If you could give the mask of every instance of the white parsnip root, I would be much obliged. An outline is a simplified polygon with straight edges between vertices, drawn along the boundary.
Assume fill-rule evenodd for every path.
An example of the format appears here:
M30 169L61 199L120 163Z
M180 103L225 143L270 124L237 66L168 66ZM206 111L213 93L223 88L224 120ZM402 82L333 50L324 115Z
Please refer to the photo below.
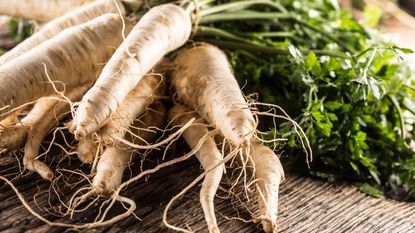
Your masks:
M15 111L10 114L5 118L1 121L0 122L0 134L3 129L4 129L14 125L19 121L19 117L21 113L22 114L23 109L18 109L20 110Z
M20 17L44 22L56 18L85 4L95 0L0 0L0 15L4 15Z
M98 146L99 146L98 142L94 139L93 134L92 134L85 137L81 140L79 141L77 149L77 153L78 159L82 162L87 164L91 164L94 160L94 159L98 152Z
M127 96L122 104L117 108L116 112L112 115L110 120L104 125L100 131L99 135L101 140L107 145L115 144L116 138L124 138L125 135L130 126L137 117L141 115L147 110L148 106L161 96L164 92L164 83L161 75L157 75L147 74Z
M45 179L51 180L54 175L47 165L35 158L38 156L40 147L43 140L49 132L59 121L63 116L69 113L70 109L70 104L64 99L50 99L46 98L41 100L40 104L35 104L34 110L37 112L35 117L38 119L32 119L28 132L24 152L23 164L28 170L35 171ZM75 101L80 99L90 86L89 83L68 92L66 98L71 101Z
M109 146L104 151L99 160L97 168L97 172L93 180L93 191L97 194L109 194L116 190L121 185L122 177L124 171L135 154L134 151L128 148L120 148L116 146ZM164 127L165 123L166 109L162 103L158 102L152 105L133 125L130 129L131 133L125 135L125 139L137 145L144 145L154 140L158 131L155 129L160 129Z
M53 96L39 99L25 117L20 120L16 125L5 128L0 135L0 146L9 149L16 149L22 147L24 144L24 151L23 164L28 170L35 171L45 179L50 180L53 176L52 171L42 162L37 159L42 141L50 131L59 121L62 117L70 111L70 104L66 100L74 101L79 100L91 85L92 84L86 84L68 92L65 99L58 96Z
M133 29L126 39L111 58L105 67L96 83L84 97L77 110L74 121L76 128L74 132L75 138L78 140L87 135L98 130L113 113L142 78L146 74L160 61L165 54L176 49L184 44L190 36L192 24L189 14L182 8L173 4L164 4L152 8L143 16Z
M251 158L254 165L256 184L256 189L259 209L261 214L259 218L263 226L264 231L268 233L273 233L277 231L278 200L279 185L285 178L284 171L277 155L268 147L258 142L253 142L251 149Z
M248 147L255 130L256 126L254 118L248 107L237 82L233 75L225 54L218 47L204 43L195 47L187 48L179 51L173 63L174 68L171 75L172 83L180 101L196 110L202 117L216 128L220 130L224 137L230 141L235 146Z
M217 223L214 210L214 198L222 177L223 171L223 165L221 164L222 156L217 147L214 138L211 136L206 138L197 153L196 156L202 165L205 171L207 171L204 179L200 193L200 201L210 233L216 233L220 232ZM182 135L191 149L195 148L199 142L208 132L207 127L203 125L204 122L197 113L184 106L176 105L169 112L169 120L171 124L181 126L187 123L191 118L198 118L194 125L185 130Z
M56 91L52 82L60 89L64 87L70 88L94 81L102 68L102 63L106 62L114 51L114 47L120 44L122 39L121 33L122 27L121 18L116 14L106 14L84 24L67 29L55 37L13 60L0 67L0 105L3 109L0 114L26 103L33 101L43 96L49 95Z
M147 74L129 94L124 101L123 104L119 106L116 112L112 115L110 120L100 129L97 137L99 138L94 139L93 134L90 134L80 140L78 145L77 154L79 159L84 163L92 163L97 154L98 146L98 140L107 146L113 146L117 144L117 139L124 138L125 135L130 129L131 124L135 121L138 116L142 115L155 100L161 97L164 92L165 86L161 75L157 75Z
M19 121L15 125L11 125L5 128L0 134L0 147L12 150L20 148L24 146L26 142L29 132L33 126L36 122L40 122L46 114L51 113L47 111L50 111L59 101L55 95L52 100L50 97L40 98L42 99L37 100L32 109ZM12 115L7 116L11 117Z
M23 110L19 110L13 112L10 114L0 122L0 148L5 149L14 150L19 148L24 145L24 143L27 137L27 130L25 126L25 122L29 116L31 119L30 115L20 120L19 117Z
M23 146L27 138L27 132L28 130L26 126L27 125L26 120L24 117L21 122L15 125L10 126L6 127L0 131L0 148L5 149L14 150L19 148Z
M0 57L0 66L17 57L24 54L44 42L54 37L67 28L85 23L95 18L108 13L119 13L115 3L117 3L123 16L125 14L125 10L119 0L97 0L72 11L48 23L30 37L23 41L10 51ZM8 6L3 8L0 3L0 9L4 10L8 7L14 7L9 5L17 4L26 6L24 2L29 0L0 0L4 4ZM59 0L46 0L49 2L59 2ZM36 0L36 2L45 2L45 0ZM64 1L72 3L70 0L62 0ZM111 43L106 46L116 45ZM48 12L49 13L54 11L49 9ZM94 43L99 41L90 41ZM35 2L34 0L30 0L31 2Z

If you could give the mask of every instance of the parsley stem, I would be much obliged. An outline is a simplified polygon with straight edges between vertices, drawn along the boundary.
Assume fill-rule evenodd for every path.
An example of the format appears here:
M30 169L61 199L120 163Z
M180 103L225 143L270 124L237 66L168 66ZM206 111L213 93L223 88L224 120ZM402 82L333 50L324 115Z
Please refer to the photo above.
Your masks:
M291 19L292 17L290 14L277 12L260 12L244 10L240 10L238 11L228 12L209 15L202 17L200 21L201 25L202 24L227 21L238 20L268 20L287 19Z
M248 43L252 43L250 40L243 38L224 30L212 27L200 26L199 25L196 35L199 36L215 36L232 40L240 42Z
M402 138L404 138L406 133L405 130L405 124L402 112L399 104L395 97L390 95L385 96L389 99L396 110L397 111L400 122L401 139Z
M216 13L235 10L246 9L254 5L268 5L279 10L280 11L284 13L288 12L282 5L274 1L268 0L247 0L243 1L240 1L217 5L218 6L213 6L206 9L202 9L200 16L204 16L211 15Z
M206 39L207 42L218 45L218 46L227 48L232 49L240 49L252 52L275 54L290 55L289 49L283 48L270 47L259 45L251 44L236 42L227 41L212 39ZM344 53L336 51L323 50L300 50L303 54L308 54L312 51L313 52L317 55L325 55L333 57L345 58L346 59L350 58L350 56Z
M346 51L353 54L354 53L353 49L329 33L324 31L309 23L289 13L271 12L261 12L245 10L240 10L238 11L226 12L217 14L207 15L201 18L200 24L204 24L218 22L237 20L276 20L281 19L292 20L310 29L323 35L332 41L336 43Z

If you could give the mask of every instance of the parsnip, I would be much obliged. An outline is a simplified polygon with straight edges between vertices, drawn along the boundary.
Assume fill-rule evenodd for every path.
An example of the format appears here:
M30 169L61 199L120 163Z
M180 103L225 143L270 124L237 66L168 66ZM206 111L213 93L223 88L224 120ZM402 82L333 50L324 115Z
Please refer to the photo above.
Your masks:
M189 14L182 8L173 4L164 4L152 8L143 16L122 44L111 58L93 88L85 95L78 108L76 114L74 121L76 128L74 132L75 136L78 140L87 135L98 130L105 122L116 110L118 106L122 103L128 94L139 82L142 78L144 74L148 73L160 60L165 54L176 49L185 43L189 37L191 32L192 24Z
M205 176L200 193L200 201L208 227L209 233L218 233L219 229L217 225L214 209L214 198L222 177L223 171L223 165L220 165L222 158L223 158L217 147L213 137L209 137L204 142L197 153L196 156L202 165L205 171L208 171ZM192 126L184 131L182 135L192 150L208 132L207 126L199 125L196 124L205 122L195 113L185 106L175 105L169 112L169 121L174 125L184 125L192 118L199 119L194 126Z
M33 121L28 132L27 140L25 145L23 163L26 168L32 171L35 171L45 179L51 180L53 176L52 171L42 162L41 162L35 158L38 156L40 147L43 140L49 132L59 121L63 116L69 113L70 109L69 103L64 100L48 99L44 100L50 102L49 108L44 109L42 113L38 114L42 116L35 121ZM86 91L91 85L87 84L69 91L66 97L68 99L71 101L79 100ZM40 113L42 109L39 109Z
M13 150L17 149L23 146L27 138L27 133L28 129L23 125L25 124L18 124L16 125L7 127L0 131L0 148L6 149Z
M0 0L0 15L4 15L13 16L36 20L45 22L51 20L90 2L95 0Z
M236 80L233 75L225 54L215 46L204 43L194 47L186 48L179 51L173 63L174 70L172 72L171 79L179 100L194 109L206 120L216 128L220 130L224 137L229 140L236 146L247 147L255 131L255 122Z
M92 134L91 134L79 141L77 149L77 155L79 160L84 163L90 164L93 162L98 150L98 144L94 139Z
M130 126L137 117L143 114L151 103L152 103L164 93L164 82L161 76L148 74L140 81L137 85L127 96L122 104L117 108L116 112L112 115L110 120L103 126L99 133L102 141L107 145L115 144L116 138L124 138L125 135Z
M9 115L4 119L1 121L0 122L0 134L3 129L4 129L14 125L19 121L19 117L21 113L22 115L22 109L15 111Z
M20 121L15 124L5 128L0 134L0 147L9 149L14 150L20 148L24 146L27 139L28 132L29 132L34 122L40 122L44 116L58 101L53 99L46 98L42 98L37 100L32 109L28 113L27 115L23 117Z
M98 162L97 168L97 172L93 180L93 189L96 194L108 194L113 192L120 186L123 173L126 168L133 157L134 152L126 148L120 148L115 146L111 146L106 148ZM134 135L128 134L124 137L129 141L136 144L143 145L148 142L149 142L155 138L157 131L149 131L145 129L157 128L162 128L165 123L166 108L159 101L150 107L155 110L149 109L134 125L131 129L139 138Z
M71 11L61 17L57 18L43 26L40 30L19 44L14 48L2 56L0 58L0 65L3 65L9 61L25 53L57 35L65 29L74 26L85 23L97 17L107 13L119 13L115 4L116 2L119 6L123 16L125 14L125 10L119 0L98 0L83 6L73 11ZM8 4L21 4L22 0L0 0L2 2L8 6ZM48 2L58 2L55 0L48 0ZM2 7L0 4L0 9L4 9L8 7ZM53 10L46 11L50 14ZM68 2L73 2L68 0L63 0ZM24 2L29 0L23 0ZM34 0L30 1L34 3ZM46 0L40 0L44 2Z
M92 163L97 153L98 145L97 141L101 141L108 146L113 146L117 144L116 142L117 138L123 138L131 125L137 117L143 114L147 110L149 105L153 103L164 91L164 84L161 77L157 75L146 75L139 83L136 87L126 98L123 104L119 106L117 110L110 119L100 130L98 134L99 135L99 139L94 140L92 134L88 135L80 140L77 149L78 158L84 163Z
M67 29L57 36L15 59L0 67L0 102L1 114L25 103L33 101L43 96L50 95L55 91L50 81L54 81L58 88L62 90L62 84L69 88L77 86L94 81L101 70L103 65L109 58L122 40L121 32L122 28L121 18L116 14L106 14L95 19L87 23ZM4 114L0 118L5 118Z
M252 142L251 156L255 169L255 179L257 180L256 184L258 204L261 214L260 218L265 232L272 233L276 232L277 228L278 202L278 197L279 185L285 178L284 171L277 155L268 147L258 142Z

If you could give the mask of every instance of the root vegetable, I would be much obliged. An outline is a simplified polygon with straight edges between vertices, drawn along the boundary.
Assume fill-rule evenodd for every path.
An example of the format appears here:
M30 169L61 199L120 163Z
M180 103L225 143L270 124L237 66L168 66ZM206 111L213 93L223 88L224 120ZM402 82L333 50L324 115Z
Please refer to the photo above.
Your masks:
M70 107L69 103L63 100L49 99L45 99L44 104L46 108L42 109L38 108L38 119L32 122L29 129L25 146L23 162L24 166L29 170L34 171L41 175L43 179L51 180L53 176L52 172L48 166L35 158L38 156L40 147L43 140L49 132L59 121L62 117L70 111ZM68 93L66 97L71 101L79 100L86 91L91 85L84 85L73 90Z
M230 140L233 145L238 146L247 147L255 130L255 121L242 94L237 82L233 75L225 54L215 46L204 43L195 47L187 48L179 51L173 63L174 69L171 75L172 83L180 101L193 108L206 120L216 128L219 129L226 139Z
M112 146L105 149L99 160L97 168L97 173L93 180L93 187L94 193L99 194L109 194L113 192L121 184L123 173L128 164L131 159L133 152Z
M23 146L26 140L27 136L27 131L28 129L22 124L16 124L18 125L8 127L3 129L0 133L0 148L6 149L13 150L17 149Z
M128 94L138 83L142 79L143 75L149 72L162 58L167 53L176 49L185 43L190 36L192 23L189 14L182 8L173 4L164 4L152 8L143 16L122 44L111 58L93 88L85 95L78 108L76 114L74 121L76 129L74 133L77 140L99 129L105 122L116 110L119 104L122 103Z
M21 119L17 124L6 128L0 133L0 147L6 148L12 150L14 150L24 146L27 139L28 134L34 122L38 122L42 120L47 111L51 109L57 102L57 100L52 100L48 98L42 98L37 100L33 107L26 116Z
M43 42L48 40L57 35L65 29L77 25L85 23L97 17L107 13L117 13L118 11L116 6L114 0L99 0L85 5L58 18L48 23L37 32L27 39L19 44L9 52L0 57L0 65L3 65L9 61L25 53L41 44ZM6 4L17 4L25 6L25 3L21 3L21 0L17 1L17 0L8 1L0 0L0 2L8 2ZM122 15L126 13L120 1L116 0L117 3L121 10ZM49 13L54 12L51 7L47 12ZM2 7L0 3L0 9L4 9L7 7ZM47 2L57 2L59 1L49 1ZM67 1L73 5L71 1ZM112 45L111 43L106 46Z
M258 200L258 204L261 214L260 218L265 232L270 233L276 232L277 226L278 202L278 197L279 185L285 178L284 171L277 155L268 147L258 142L252 142L251 156L255 169L255 179L257 180L256 185Z
M101 138L105 145L110 145L115 143L116 138L124 138L125 135L130 126L136 118L144 113L150 104L163 94L164 90L164 83L160 75L153 75L149 74L144 77L137 85L127 96L122 104L118 107L116 111L111 117L110 121L108 121L100 131L99 134Z
M94 1L92 0L11 0L0 0L0 15L6 15L19 17L41 21L45 22L60 16L85 4Z
M14 125L19 121L19 117L22 112L22 110L17 110L19 111L15 111L9 115L4 119L1 121L0 122L0 133L1 131L1 130L9 127Z
M108 146L115 146L117 138L123 138L136 118L144 113L155 100L158 97L164 92L164 84L161 76L155 75L146 75L139 83L133 91L127 96L122 105L120 105L109 121L99 130L99 141L101 141ZM77 151L78 157L83 163L92 163L96 155L98 148L98 143L93 138L92 134L90 134L80 140L79 142Z
M113 192L120 186L123 173L126 168L133 157L134 152L126 148L121 148L114 146L110 146L105 149L99 160L97 167L97 172L93 180L93 189L95 194L108 194ZM127 134L125 138L129 141L135 144L143 144L147 143L155 138L157 132L145 130L153 127L160 128L164 127L166 110L163 104L159 103L156 103L151 106L154 110L149 109L134 125L134 128L130 128L136 135Z
M69 28L50 40L0 67L0 106L2 107L1 114L23 104L37 99L43 96L51 94L55 91L51 82L60 82L68 88L81 85L95 80L102 68L102 63L106 62L120 43L122 39L121 33L122 25L120 16L113 14L106 14L84 24Z
M77 155L79 160L84 163L90 164L93 162L98 150L98 144L94 139L92 134L91 134L79 141L77 151Z
M202 165L205 171L208 171L205 176L200 193L200 201L208 227L209 233L215 233L219 232L214 211L214 198L222 177L223 171L223 166L219 165L223 157L217 148L214 138L209 136L204 142L198 151L196 156ZM200 119L195 123L203 123L199 116L188 108L183 106L175 105L169 112L169 120L175 125L183 125L188 122L192 118ZM188 144L192 149L196 147L199 142L208 132L207 127L202 125L194 125L185 130L182 135Z

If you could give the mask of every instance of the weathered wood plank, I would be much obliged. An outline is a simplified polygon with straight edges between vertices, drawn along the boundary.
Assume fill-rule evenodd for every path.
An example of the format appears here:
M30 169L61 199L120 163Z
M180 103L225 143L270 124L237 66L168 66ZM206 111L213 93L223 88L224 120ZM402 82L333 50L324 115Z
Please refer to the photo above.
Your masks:
M380 198L373 198L359 192L355 187L345 184L331 184L307 178L290 175L281 187L279 226L280 232L411 232L415 232L415 204L400 203ZM147 182L142 181L129 187L123 195L134 199L137 203L136 215L141 221L131 217L112 226L96 229L89 232L169 232L161 223L161 218L164 207L171 198L201 173L198 163L194 158L188 161L163 170L151 176ZM64 229L47 226L29 214L19 202L16 197L10 194L9 187L2 185L0 189L0 230L7 230L11 232L60 232ZM189 225L195 232L206 232L204 218L198 200L198 192L201 187L195 187L172 208L169 215L169 222L182 227ZM224 232L259 232L259 226L254 223L247 223L237 220L227 220L224 216L233 217L238 216L245 219L250 219L250 215L236 198L216 198L216 208L220 229ZM23 191L27 198L48 188L49 184L44 181L40 181L37 175L32 174L16 179L17 187ZM90 211L77 216L72 220L53 217L54 221L79 222L91 221L96 211ZM40 195L38 199L41 206L46 206L46 195ZM240 187L235 194L241 198L245 195ZM12 157L6 166L16 166ZM225 196L226 192L220 191L218 195ZM31 199L30 206L37 207ZM74 190L63 190L69 194ZM57 205L56 198L51 204ZM249 203L249 207L254 208L253 203ZM43 214L51 219L51 215L43 213ZM122 209L119 205L116 212ZM74 162L71 166L78 166ZM228 186L224 182L222 186Z

